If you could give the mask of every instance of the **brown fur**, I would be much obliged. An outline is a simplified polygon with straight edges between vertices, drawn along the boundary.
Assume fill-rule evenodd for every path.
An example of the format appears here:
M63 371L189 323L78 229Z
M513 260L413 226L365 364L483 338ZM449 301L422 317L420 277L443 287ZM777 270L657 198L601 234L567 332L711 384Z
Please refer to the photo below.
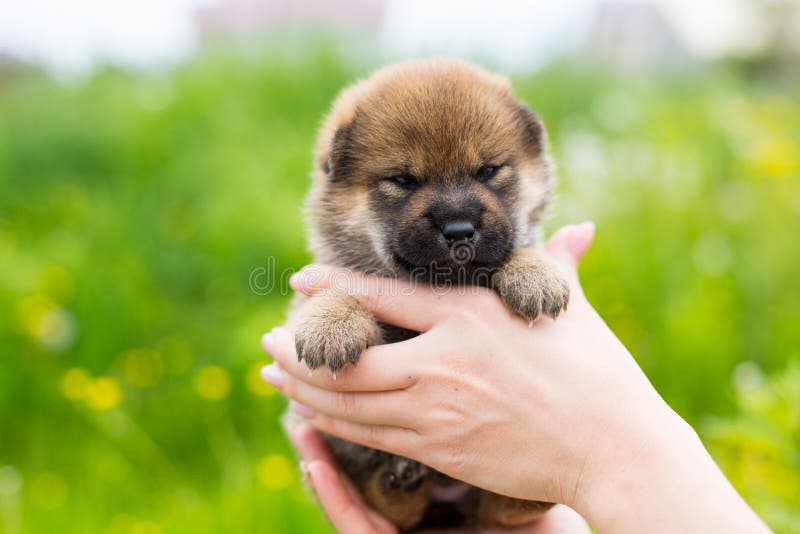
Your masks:
M529 320L535 320L541 313L554 317L558 315L566 305L569 297L569 286L557 265L538 249L517 249L503 267L492 276L492 287L499 293L510 308Z
M302 319L297 325L295 332L298 354L303 354L308 365L311 369L326 365L331 372L336 373L347 363L356 362L360 354L369 346L381 344L383 339L380 327L375 319L355 297L333 290L317 293L303 308Z
M393 486L386 480L398 469L392 462L388 462L376 470L363 486L362 490L367 500L387 518L401 529L408 530L419 524L423 519L429 501L428 494L429 479L425 478L418 478L414 480L420 486L413 491L406 491L401 480ZM395 461L410 463L412 461L397 456Z
M383 69L341 92L323 125L316 146L312 188L308 198L312 249L318 262L386 276L409 278L427 283L461 283L492 286L510 308L530 322L544 314L554 317L565 307L569 297L568 284L540 248L540 221L550 195L553 178L545 149L546 135L540 120L513 97L509 80L462 61L434 59L403 62ZM403 529L435 525L517 526L532 521L551 505L515 500L473 488L448 513L432 503L433 486L454 481L417 462L328 437L333 453L372 505ZM312 369L325 366L334 373L348 363L355 364L366 346L410 338L418 333L378 323L356 299L340 292L330 291L314 296L294 316L298 357Z
M551 503L513 499L487 492L480 504L480 508L478 512L478 523L488 527L500 527L511 528L526 525L550 509Z

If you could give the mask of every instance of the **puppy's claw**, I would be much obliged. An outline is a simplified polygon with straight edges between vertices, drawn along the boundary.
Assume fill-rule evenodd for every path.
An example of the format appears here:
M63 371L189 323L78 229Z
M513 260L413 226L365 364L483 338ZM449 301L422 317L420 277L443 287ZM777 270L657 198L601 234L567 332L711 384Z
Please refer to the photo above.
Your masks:
M428 467L416 461L395 455L391 460L385 477L385 483L388 490L394 491L401 490L407 493L413 492L420 488L426 480L430 471Z
M339 371L347 364L356 364L362 352L369 346L380 342L375 333L379 331L376 325L374 329L366 328L360 328L352 323L345 321L341 322L333 321L328 317L323 317L312 315L300 323L295 333L296 347L298 359L304 361L310 370L324 366L328 369L335 380Z
M542 314L555 318L567 307L570 291L568 283L557 270L540 266L529 266L520 265L510 268L503 268L493 276L493 285L500 297L511 310L524 318L528 323L530 328Z

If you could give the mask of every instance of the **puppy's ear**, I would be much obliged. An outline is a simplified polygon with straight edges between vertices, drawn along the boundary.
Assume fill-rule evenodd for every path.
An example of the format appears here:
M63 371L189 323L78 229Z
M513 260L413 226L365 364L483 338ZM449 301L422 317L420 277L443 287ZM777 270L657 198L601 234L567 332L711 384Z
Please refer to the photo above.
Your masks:
M542 153L546 144L546 132L542 122L538 115L522 104L516 104L516 115L523 133L523 138L526 145L533 155L539 156Z
M323 163L323 171L328 174L332 182L340 182L345 180L352 169L354 157L352 136L353 130L353 122L340 126L336 131L332 140L327 161Z

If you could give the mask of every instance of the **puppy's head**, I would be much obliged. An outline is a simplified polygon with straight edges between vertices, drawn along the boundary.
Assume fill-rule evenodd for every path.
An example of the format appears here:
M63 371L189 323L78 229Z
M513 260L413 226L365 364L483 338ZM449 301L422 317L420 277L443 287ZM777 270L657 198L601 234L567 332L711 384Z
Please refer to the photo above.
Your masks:
M314 186L309 200L318 260L362 269L379 268L409 273L445 272L457 266L460 270L490 269L500 266L514 248L531 244L536 237L538 222L547 199L551 179L545 152L545 132L539 119L513 97L508 80L465 62L437 59L404 62L385 68L341 93L319 136L315 159Z

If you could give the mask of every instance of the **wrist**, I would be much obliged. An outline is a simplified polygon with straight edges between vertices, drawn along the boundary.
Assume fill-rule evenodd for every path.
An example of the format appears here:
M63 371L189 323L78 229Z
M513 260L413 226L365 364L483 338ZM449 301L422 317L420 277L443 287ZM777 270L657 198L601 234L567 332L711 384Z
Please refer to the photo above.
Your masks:
M581 492L574 507L599 533L610 532L768 532L768 530L730 485L706 451L695 430L670 409L652 425L635 450L621 450L617 462L610 462Z
M639 501L644 497L654 497L657 492L664 491L675 473L686 468L682 461L686 456L695 457L693 449L701 446L695 432L671 410L654 421L648 421L645 428L638 426L636 434L617 433L616 443L609 443L606 454L597 459L599 464L577 496L576 509L600 532L616 530L622 519L633 513L632 505L639 514L643 506Z

